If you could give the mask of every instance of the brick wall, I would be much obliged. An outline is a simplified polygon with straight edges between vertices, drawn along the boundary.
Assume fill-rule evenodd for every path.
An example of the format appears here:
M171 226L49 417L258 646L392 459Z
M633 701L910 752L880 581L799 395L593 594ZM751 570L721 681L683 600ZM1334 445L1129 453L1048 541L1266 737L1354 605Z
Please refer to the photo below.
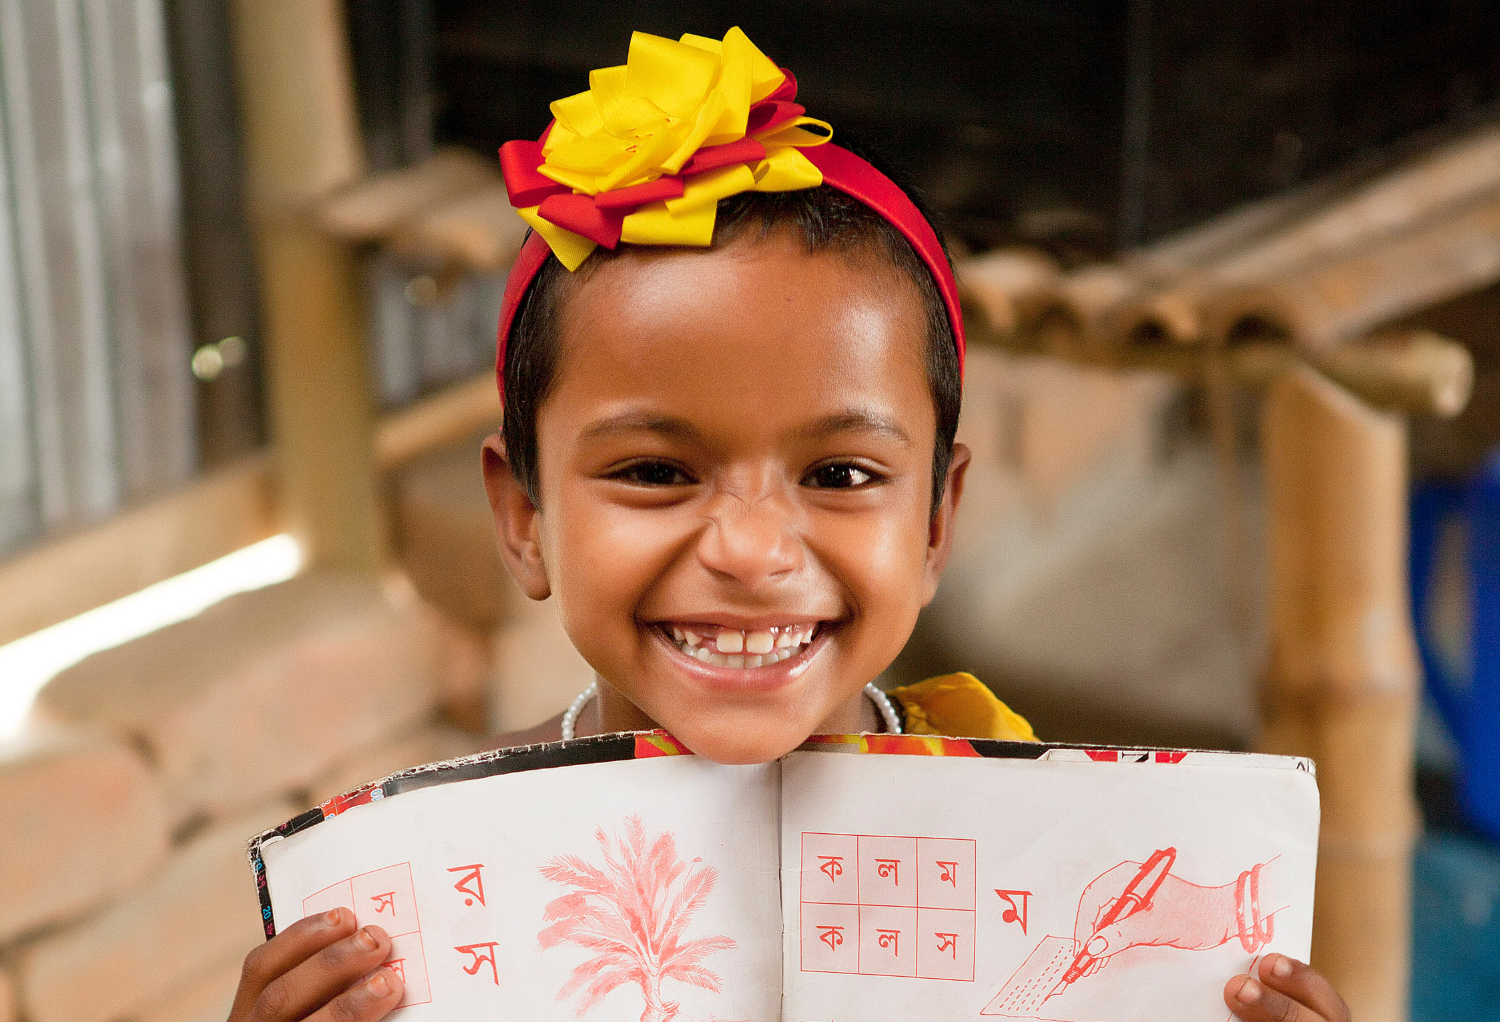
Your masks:
M313 574L227 600L198 617L89 658L55 678L40 695L35 724L22 739L0 749L0 986L0 1022L223 1022L245 953L263 939L254 885L245 854L247 838L342 790L397 769L472 752L482 738L453 726L452 718L473 720L475 700L489 687L489 637L446 620L400 584L382 585L333 575Z

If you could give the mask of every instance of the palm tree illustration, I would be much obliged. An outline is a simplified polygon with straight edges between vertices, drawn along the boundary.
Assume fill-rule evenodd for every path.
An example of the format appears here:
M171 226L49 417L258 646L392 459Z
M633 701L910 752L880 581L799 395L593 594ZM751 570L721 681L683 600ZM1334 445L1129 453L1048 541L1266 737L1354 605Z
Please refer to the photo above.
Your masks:
M640 1022L670 1022L679 1012L678 1002L663 1000L662 983L673 980L717 992L721 989L720 977L700 964L710 955L737 946L731 938L722 935L684 940L685 930L714 888L718 871L695 858L691 863L679 860L672 832L663 832L648 840L639 816L631 816L624 822L624 834L613 840L600 827L594 832L603 854L602 868L573 855L556 856L540 868L544 877L572 889L549 903L544 910L545 927L538 935L540 951L569 943L593 952L593 956L574 968L557 996L561 1001L581 992L575 1016L581 1018L614 989L632 982L640 987L646 1004Z

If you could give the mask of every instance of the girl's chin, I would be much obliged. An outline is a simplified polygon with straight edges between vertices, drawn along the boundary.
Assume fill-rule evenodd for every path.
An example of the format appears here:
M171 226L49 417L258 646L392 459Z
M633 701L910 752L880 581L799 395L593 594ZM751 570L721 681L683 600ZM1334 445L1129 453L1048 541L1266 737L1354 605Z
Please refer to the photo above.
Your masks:
M808 736L800 733L779 735L715 734L687 738L673 732L674 736L684 742L696 755L722 765L747 765L773 762L797 748Z

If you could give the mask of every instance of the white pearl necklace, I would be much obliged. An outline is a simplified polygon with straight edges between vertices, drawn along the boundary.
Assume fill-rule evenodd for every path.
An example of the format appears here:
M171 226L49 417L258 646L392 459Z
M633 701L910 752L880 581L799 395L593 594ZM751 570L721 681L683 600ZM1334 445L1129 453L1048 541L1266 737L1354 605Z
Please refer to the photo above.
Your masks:
M901 720L889 697L880 689L872 683L868 683L863 689L865 696L873 703L883 719L887 733L902 734ZM596 680L579 694L564 713L561 724L562 740L567 741L575 739L576 721L582 710L598 694L598 685Z

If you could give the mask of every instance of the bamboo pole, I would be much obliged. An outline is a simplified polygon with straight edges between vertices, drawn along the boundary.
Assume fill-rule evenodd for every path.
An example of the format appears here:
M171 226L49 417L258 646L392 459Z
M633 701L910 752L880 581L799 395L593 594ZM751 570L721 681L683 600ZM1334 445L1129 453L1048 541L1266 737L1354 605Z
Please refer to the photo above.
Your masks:
M1125 301L1112 324L1113 343L1124 344L1168 340L1186 344L1199 343L1206 333L1200 306L1222 290L1243 287L1358 250L1415 228L1474 201L1500 187L1500 126L1489 126L1440 147L1308 214L1292 226L1266 233L1259 242L1222 248L1214 255L1198 252L1198 268L1175 284Z
M1312 960L1348 1000L1354 1017L1366 1022L1401 1022L1407 1011L1411 850L1417 828L1412 771L1418 669L1406 585L1406 452L1404 419L1371 410L1350 394L1308 368L1284 371L1272 384L1263 407L1262 440L1268 507L1270 570L1269 614L1270 652L1264 693L1262 747L1270 752L1313 756L1323 801Z
M419 164L366 178L344 187L320 204L316 214L319 225L332 235L356 243L378 241L417 217L443 204L489 186L504 186L496 161L487 161L467 150L451 148L440 150ZM521 219L512 211L512 219Z
M494 372L484 371L437 394L418 401L408 407L384 417L378 423L375 435L376 462L382 471L397 468L433 451L462 442L482 432L499 429L503 419Z
M428 210L393 232L387 242L388 252L427 263L458 266L481 273L503 274L514 261L525 239L528 224L517 215L502 184L472 192Z
M1021 327L1024 310L1041 299L1058 278L1059 268L1052 258L1039 250L1017 246L1002 248L960 261L955 267L960 296L965 311L965 334L987 343L1002 343L1015 335Z
M387 559L383 517L378 505L373 439L374 409L363 352L363 335L354 261L346 246L315 229L312 215L320 199L363 175L363 162L341 4L336 0L232 0L231 20L246 144L251 215L255 234L265 315L269 393L273 435L286 516L311 565L377 572Z
M1107 364L1115 368L1153 370L1173 374L1192 384L1206 384L1209 361L1219 360L1229 383L1258 390L1267 388L1282 372L1300 366L1310 367L1378 409L1453 419L1467 407L1473 389L1474 361L1469 349L1458 342L1419 328L1390 328L1359 342L1314 353L1282 343L1250 342L1219 351L1148 348L1114 355Z
M1084 357L1103 354L1113 313L1118 307L1141 290L1144 278L1121 263L1100 263L1088 266L1061 277L1036 305L1028 332L1037 348L1047 353L1065 357Z
M1500 196L1499 192L1423 228L1366 249L1308 267L1298 267L1275 280L1225 291L1202 305L1204 336L1213 344L1270 336L1313 349L1324 349L1359 336L1423 308L1485 286L1500 277Z
M1474 387L1474 358L1466 345L1421 328L1389 327L1358 341L1314 351L1275 341L1250 341L1211 351L1207 349L1159 345L1081 352L1071 359L1079 364L1108 368L1165 372L1193 385L1206 385L1213 371L1222 372L1228 384L1263 390L1284 370L1308 365L1375 408L1451 419L1466 409ZM987 332L970 335L973 343L1026 351L1025 338L1015 335L999 338ZM1217 368L1209 364L1214 357L1221 363Z
M1369 172L1369 166L1356 160L1341 171L1242 205L1200 224L1179 231L1147 246L1123 253L1120 259L1143 277L1156 282L1169 282L1269 243L1355 187Z
M1423 329L1393 329L1382 332L1358 344L1342 345L1320 352L1304 353L1285 345L1254 343L1232 347L1225 353L1233 379L1245 386L1266 387L1282 372L1303 361L1376 408L1447 418L1456 417L1467 405L1472 394L1474 378L1473 356L1466 346Z
M1044 323L1051 347L1101 350L1124 345L1122 324L1144 305L1168 319L1167 330L1197 331L1196 305L1184 303L1177 291L1195 295L1194 284L1205 277L1205 269L1270 241L1347 189L1369 171L1367 167L1356 163L1340 173L1241 206L1148 245L1122 253L1110 270L1089 267L1065 276L1037 282L1014 302L1018 328L1025 331Z

